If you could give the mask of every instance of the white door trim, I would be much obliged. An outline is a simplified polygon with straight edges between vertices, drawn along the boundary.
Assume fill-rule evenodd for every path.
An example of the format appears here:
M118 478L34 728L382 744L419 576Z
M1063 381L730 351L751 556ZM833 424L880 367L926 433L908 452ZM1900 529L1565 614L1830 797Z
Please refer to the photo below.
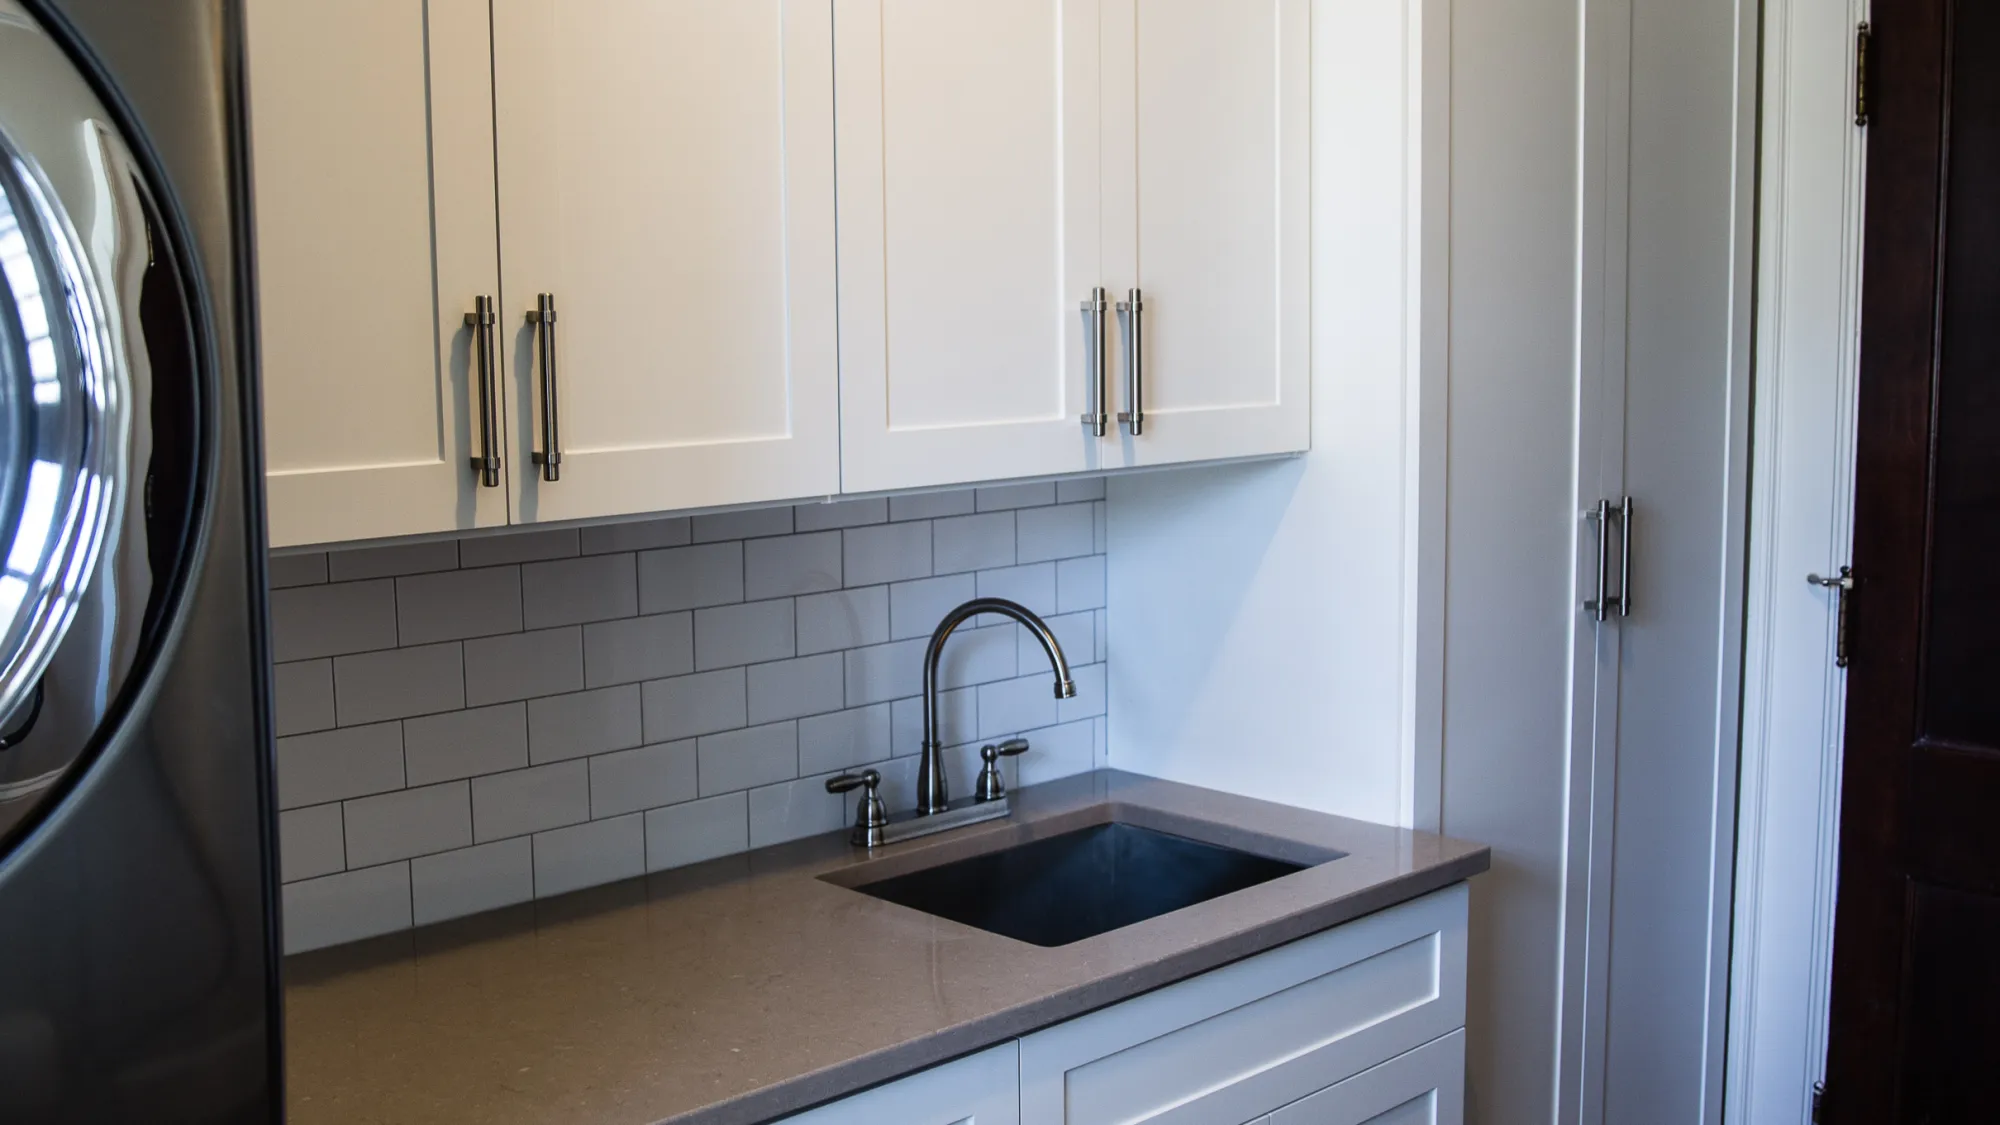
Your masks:
M1835 600L1804 582L1806 573L1835 571L1848 560L1851 542L1865 132L1852 123L1854 27L1866 14L1866 0L1771 0L1765 11L1761 231L1752 519L1745 654L1741 778L1725 1121L1733 1125L1807 1125L1813 1084L1823 1076L1832 935L1845 674L1835 668Z

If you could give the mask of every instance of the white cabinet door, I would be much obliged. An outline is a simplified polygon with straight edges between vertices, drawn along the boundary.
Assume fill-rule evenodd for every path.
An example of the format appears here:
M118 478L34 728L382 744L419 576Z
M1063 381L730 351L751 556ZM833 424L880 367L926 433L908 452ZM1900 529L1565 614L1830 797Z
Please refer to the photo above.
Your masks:
M980 1053L942 1065L785 1119L781 1125L1018 1125L1018 1044L1011 1041Z
M1277 1111L1268 1118L1269 1125L1464 1125L1464 1032L1459 1030Z
M838 491L838 403L834 260L832 14L827 0L494 0L494 59L505 302L502 318L516 401L514 520L524 523L827 495ZM549 482L527 453L546 451L541 338L527 317L546 293L557 310L552 387L561 479Z
M271 546L284 546L500 525L508 519L504 479L484 489L470 462L480 441L479 378L473 367L473 333L463 323L478 297L498 297L489 19L486 0L251 0L246 4L261 327L262 379Z
M1100 442L1082 425L1090 366L1083 301L1101 284L1098 59L1100 0L835 0L844 488L861 492L1080 471L1095 467Z
M1105 239L1108 281L1118 301L1139 289L1143 311L1136 321L1136 379L1126 378L1135 357L1134 321L1120 318L1115 382L1119 411L1131 413L1136 382L1144 421L1138 437L1123 426L1105 450L1107 464L1133 466L1300 451L1310 443L1309 0L1105 0Z
M1024 1125L1093 1125L1112 1121L1137 1125L1240 1125L1464 1026L1467 888L1461 884L1025 1037L1021 1042L1021 1114Z

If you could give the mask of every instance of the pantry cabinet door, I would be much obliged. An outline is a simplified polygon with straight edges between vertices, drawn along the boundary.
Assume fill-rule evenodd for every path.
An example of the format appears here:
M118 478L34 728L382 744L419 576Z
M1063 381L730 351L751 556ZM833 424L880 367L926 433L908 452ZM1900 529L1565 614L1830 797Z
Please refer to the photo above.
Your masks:
M1099 161L1099 0L835 0L844 489L859 492L1080 471L1095 467L1099 443L1080 421L1090 397L1089 317L1080 308L1101 279Z
M1119 325L1118 411L1132 411L1133 389L1124 365L1136 357L1142 431L1122 426L1106 454L1108 464L1132 466L1301 451L1310 444L1309 0L1106 0L1105 146L1107 272L1118 301L1139 288L1142 312Z
M838 404L834 265L832 12L825 0L493 0L506 351L512 365L515 522L524 523L827 495L838 491ZM556 311L550 367L541 364L546 335L528 317L547 293ZM545 452L551 429L563 457L553 482L529 454Z
M478 297L498 297L489 17L486 0L249 0L246 4L269 528L273 547L500 525L508 520L504 479L485 489L472 465L480 428L474 334L463 322Z

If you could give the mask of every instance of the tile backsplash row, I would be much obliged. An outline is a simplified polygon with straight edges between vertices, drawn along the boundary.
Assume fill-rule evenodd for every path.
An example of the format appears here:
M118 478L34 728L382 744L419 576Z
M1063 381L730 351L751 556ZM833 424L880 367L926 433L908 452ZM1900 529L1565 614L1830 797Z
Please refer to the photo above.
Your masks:
M824 504L274 557L271 561L284 919L288 952L347 942L841 828L855 800L825 794L824 778L860 765L881 769L891 810L912 805L921 732L921 659L930 631L949 608L976 595L1010 597L1049 619L1075 671L1077 698L1055 700L1041 649L1018 624L967 625L946 650L940 720L954 789L970 791L980 743L1025 734L1035 748L1011 764L1024 784L1101 766L1105 747L1105 509L1101 479Z

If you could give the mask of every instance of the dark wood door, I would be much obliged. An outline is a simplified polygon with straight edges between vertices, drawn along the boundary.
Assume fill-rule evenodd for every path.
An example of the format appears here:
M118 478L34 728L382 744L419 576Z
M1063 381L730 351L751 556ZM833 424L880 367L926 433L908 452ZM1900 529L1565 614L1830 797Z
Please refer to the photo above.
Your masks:
M1993 1082L2000 1079L2000 5L1992 0L1890 0L1874 5L1869 138L1852 632L1826 1118L1840 1125L2000 1122Z

